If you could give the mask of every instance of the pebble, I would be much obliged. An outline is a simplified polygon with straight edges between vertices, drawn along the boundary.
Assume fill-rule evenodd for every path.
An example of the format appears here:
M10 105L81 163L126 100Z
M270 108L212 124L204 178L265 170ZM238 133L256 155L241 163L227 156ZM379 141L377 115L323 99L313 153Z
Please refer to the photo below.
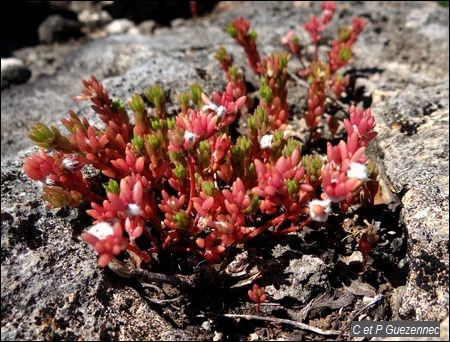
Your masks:
M215 331L214 333L213 340L214 341L219 341L223 339L223 334L220 332Z
M81 25L77 21L65 18L59 15L51 15L46 18L39 26L38 30L39 42L50 44L49 43L61 42L69 40L69 39L81 36Z
M31 75L31 71L26 67L22 61L16 58L1 58L1 88L3 89L12 84L18 84L25 83L29 79Z
M203 322L201 326L203 330L208 331L212 330L211 329L211 322L210 324L209 320L207 320Z
M107 33L112 35L125 33L134 28L134 23L127 19L117 19L108 24L105 28L105 29Z
M85 9L79 13L78 16L78 20L82 23L91 27L99 27L112 21L112 19L109 13L103 10L101 11L94 11L91 9Z

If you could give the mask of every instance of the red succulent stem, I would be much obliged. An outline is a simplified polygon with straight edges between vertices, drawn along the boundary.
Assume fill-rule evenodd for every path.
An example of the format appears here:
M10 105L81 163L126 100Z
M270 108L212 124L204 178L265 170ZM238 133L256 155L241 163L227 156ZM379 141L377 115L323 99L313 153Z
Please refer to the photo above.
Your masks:
M188 170L190 179L189 190L189 202L187 210L187 212L188 216L191 212L193 207L193 203L192 198L194 197L195 191L195 168L194 161L192 156L191 156L187 158L187 160Z
M280 221L275 227L273 233L276 234L279 230L281 226L284 221Z
M315 45L313 60L314 61L318 61L318 51L319 45L318 47L318 42L316 42Z
M159 252L160 248L159 244L160 245L156 239L151 233L151 232L146 229L144 229L144 233L147 238L153 243L154 247L150 248L151 253Z
M169 234L165 239L162 246L164 249L167 248L167 247L172 240L174 240L174 236L173 236Z
M302 229L313 220L309 217L299 225L291 226L290 228L275 232L274 235L275 237L283 235L300 230Z
M243 241L246 241L260 234L269 228L274 225L281 224L286 218L286 213L282 213L282 214L278 216L267 222L263 225L247 235L243 238Z
M128 250L132 252L137 255L146 262L149 262L151 259L150 255L140 249L135 245L130 243L128 246L127 250Z
M82 193L84 201L88 203L93 202L100 203L105 199L101 197L102 196L96 194L88 189L83 189L82 184L79 189L80 190L76 189Z
M189 1L190 7L190 8L191 15L194 19L197 15L198 10L197 5L197 1Z

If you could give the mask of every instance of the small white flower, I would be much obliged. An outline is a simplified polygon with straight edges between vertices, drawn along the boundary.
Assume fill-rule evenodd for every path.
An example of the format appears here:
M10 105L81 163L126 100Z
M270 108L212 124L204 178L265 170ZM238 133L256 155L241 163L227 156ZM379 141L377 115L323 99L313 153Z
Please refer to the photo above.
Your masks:
M140 214L140 209L139 205L135 204L128 204L126 210L125 209L125 214L128 216L139 216Z
M194 142L196 137L195 134L189 131L185 131L184 136L185 143L186 142L190 144Z
M364 165L359 163L353 162L352 162L349 167L348 171L347 172L347 176L350 178L356 178L362 181L366 181L368 180L368 176L367 167Z
M216 112L217 116L222 117L227 113L227 109L223 106L219 106L215 112Z
M90 227L89 231L87 232L96 237L100 240L104 240L105 239L109 236L114 234L114 230L112 225L106 222L100 222L96 224Z
M267 134L263 136L260 141L260 145L261 149L264 149L271 148L273 141L273 135L271 134Z
M64 168L69 171L74 171L74 170L79 163L74 157L68 157L64 159L63 159L62 163Z
M212 103L205 105L202 107L202 111L204 111L211 110L216 112L218 109L217 105L216 105Z
M328 198L327 200L313 200L309 202L309 213L311 217L314 221L321 222L326 222L328 218L328 215L331 214L331 202Z
M227 109L223 106L222 105L218 107L218 106L212 103L211 104L205 105L202 107L202 111L212 110L213 111L218 115L216 116L222 117L227 113Z
M55 185L55 181L49 177L47 176L45 179L44 183L49 186L51 186Z

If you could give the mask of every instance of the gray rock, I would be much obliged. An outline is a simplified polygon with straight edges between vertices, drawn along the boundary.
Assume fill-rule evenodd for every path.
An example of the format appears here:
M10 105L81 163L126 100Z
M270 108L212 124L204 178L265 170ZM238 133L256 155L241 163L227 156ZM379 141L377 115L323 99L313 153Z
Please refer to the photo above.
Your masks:
M27 82L31 75L31 71L26 67L22 61L16 58L1 58L1 88L3 89L12 84L19 84Z
M449 302L448 293L448 226L449 222L448 205L448 142L448 98L443 97L449 86L448 81L434 86L425 88L410 86L403 90L400 98L393 93L385 95L383 101L377 102L372 108L378 119L379 147L383 154L384 167L395 191L402 194L402 219L408 230L408 255L411 272L407 285L401 296L402 303L399 314L405 318L410 317L419 320L445 319ZM416 113L422 111L422 116Z
M405 287L400 287L396 296L398 309L394 314L401 319L410 320L448 320L449 293L448 295L449 275L448 271L449 265L448 247L449 235L449 197L448 164L449 154L448 51L448 37L438 32L449 28L442 25L434 35L435 26L448 19L448 12L441 16L438 7L426 6L420 9L422 15L420 24L413 22L418 18L416 9L412 9L406 20L402 34L403 41L390 40L387 49L383 49L387 58L382 62L382 54L373 54L381 59L377 64L384 72L370 77L377 89L373 91L372 109L377 119L379 161L384 167L385 172L393 188L400 195L402 205L401 218L408 232L407 260L411 269ZM362 49L373 52L374 46L366 45ZM443 334L448 334L448 325L443 327ZM398 56L392 58L395 50Z
M48 43L61 42L66 41L71 38L75 38L81 36L81 29L80 24L76 21L69 19L63 17L59 15L51 15L44 20L40 25L38 29L39 41L43 43Z
M405 287L400 287L397 294L398 318L409 320L444 320L448 315L449 296L448 292L449 262L448 252L449 230L449 179L449 142L448 53L449 49L447 36L448 28L448 12L443 12L436 6L406 9L397 28L403 39L388 39L387 33L381 34L379 43L360 44L359 54L371 53L377 61L377 67L385 71L369 76L370 88L372 88L372 111L376 117L378 136L376 153L394 192L398 193L402 204L401 219L408 232L408 242L407 259L409 263L410 271ZM393 17L400 16L401 10L396 14L395 8L391 10ZM377 45L382 43L385 38L384 48L379 49Z
M279 287L272 285L266 286L266 291L275 301L284 300L295 300L302 304L306 304L312 297L318 293L324 293L329 286L327 279L327 269L325 263L319 258L308 255L303 255L301 259L296 259L290 260L289 266L285 270L286 278Z

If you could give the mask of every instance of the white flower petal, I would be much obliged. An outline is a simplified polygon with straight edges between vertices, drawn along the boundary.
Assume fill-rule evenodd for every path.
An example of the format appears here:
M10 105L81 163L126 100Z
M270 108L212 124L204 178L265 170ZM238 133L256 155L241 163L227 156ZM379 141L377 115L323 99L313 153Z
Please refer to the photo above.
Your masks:
M217 116L222 117L227 113L227 109L223 106L219 106L215 112L216 112Z
M367 167L364 165L359 163L353 162L352 162L349 167L348 171L347 172L347 176L350 178L356 178L363 181L367 181L368 180L368 176Z
M114 231L114 230L112 225L106 222L100 222L90 227L89 231L87 232L96 237L100 240L105 240L108 236L113 235Z
M75 168L79 163L74 157L66 157L68 158L64 158L62 162L64 168L69 171L73 171Z
M128 204L126 209L125 212L127 216L139 216L141 208L140 209L139 205L132 203L134 204Z
M213 104L206 104L208 105L204 105L202 108L202 111L210 110L217 111L218 109L217 105Z
M189 131L185 131L184 136L184 140L189 143L190 143L194 142L196 137L195 134Z
M326 222L328 218L328 215L332 213L331 206L331 202L328 198L327 200L314 200L310 201L308 205L309 207L309 212L311 217L314 221L321 222ZM316 206L320 206L323 210L323 213L319 215L314 210Z
M267 134L263 136L260 141L260 145L261 149L264 149L271 148L273 141L273 135L271 134Z

